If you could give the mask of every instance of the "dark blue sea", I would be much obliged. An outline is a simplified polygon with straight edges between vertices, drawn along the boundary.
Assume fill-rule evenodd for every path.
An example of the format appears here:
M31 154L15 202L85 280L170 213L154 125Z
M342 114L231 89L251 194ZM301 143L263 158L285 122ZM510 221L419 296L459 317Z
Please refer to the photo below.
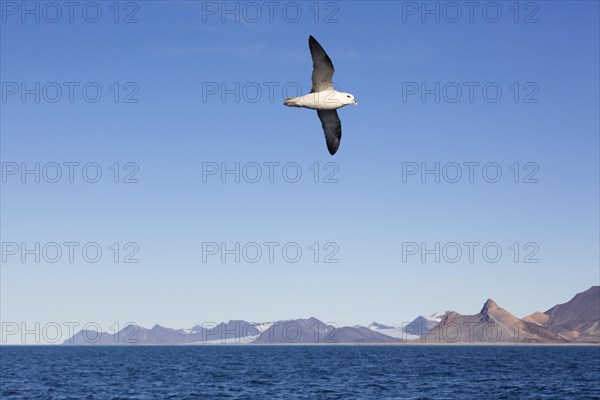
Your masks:
M600 399L600 347L557 347L401 346L210 346L188 347L14 347L1 346L0 351L0 397L4 399L541 399Z

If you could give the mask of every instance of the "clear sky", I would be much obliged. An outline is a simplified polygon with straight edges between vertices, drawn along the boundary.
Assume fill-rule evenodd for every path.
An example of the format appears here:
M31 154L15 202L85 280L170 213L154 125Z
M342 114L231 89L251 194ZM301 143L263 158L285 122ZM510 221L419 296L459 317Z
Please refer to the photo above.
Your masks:
M599 283L599 2L483 2L472 10L458 2L445 3L399 2L255 2L247 3L149 1L132 3L95 2L57 9L38 2L2 2L1 49L2 266L1 271L1 320L33 327L34 323L95 322L105 331L117 321L182 328L201 322L241 319L263 321L314 316L341 325L402 322L443 309L476 314L488 297L520 317L571 299L573 295ZM329 156L315 111L283 107L284 96L310 90L311 63L307 40L311 34L319 40L336 66L335 82L341 91L353 93L360 104L339 109L344 133L336 156ZM239 184L233 172L221 176L222 169L239 170ZM103 252L99 260L92 263L97 247Z

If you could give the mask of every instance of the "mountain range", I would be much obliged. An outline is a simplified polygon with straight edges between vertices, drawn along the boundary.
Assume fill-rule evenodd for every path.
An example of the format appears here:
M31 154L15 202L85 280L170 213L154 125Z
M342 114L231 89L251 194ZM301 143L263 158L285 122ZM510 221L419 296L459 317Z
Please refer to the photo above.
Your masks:
M242 320L233 320L217 324L207 323L187 329L172 329L156 325L149 329L131 323L115 334L85 330L80 331L62 343L66 345L186 345L219 344L390 344L398 343L463 344L471 343L488 344L500 343L509 344L524 344L547 343L553 344L586 343L600 344L600 286L594 286L563 304L559 304L544 312L537 311L521 319L499 306L491 299L487 299L478 315L465 315L452 311L445 311L426 316L419 316L409 323L398 327L374 322L368 326L340 327L322 322L316 318L299 319L262 323L253 323Z

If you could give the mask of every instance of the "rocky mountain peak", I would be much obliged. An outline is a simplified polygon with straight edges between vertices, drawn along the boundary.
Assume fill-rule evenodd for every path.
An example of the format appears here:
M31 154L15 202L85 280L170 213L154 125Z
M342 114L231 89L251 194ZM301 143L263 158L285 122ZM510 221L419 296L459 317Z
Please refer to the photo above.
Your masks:
M500 307L491 299L488 299L485 303L481 311L480 310L480 314L485 315L499 311Z

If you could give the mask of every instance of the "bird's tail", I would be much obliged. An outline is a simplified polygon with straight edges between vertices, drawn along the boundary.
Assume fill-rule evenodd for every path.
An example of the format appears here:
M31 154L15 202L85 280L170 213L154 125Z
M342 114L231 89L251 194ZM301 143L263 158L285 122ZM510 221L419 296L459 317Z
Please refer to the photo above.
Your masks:
M298 107L298 102L299 98L298 97L294 97L292 98L286 98L284 101L284 105L290 107Z

